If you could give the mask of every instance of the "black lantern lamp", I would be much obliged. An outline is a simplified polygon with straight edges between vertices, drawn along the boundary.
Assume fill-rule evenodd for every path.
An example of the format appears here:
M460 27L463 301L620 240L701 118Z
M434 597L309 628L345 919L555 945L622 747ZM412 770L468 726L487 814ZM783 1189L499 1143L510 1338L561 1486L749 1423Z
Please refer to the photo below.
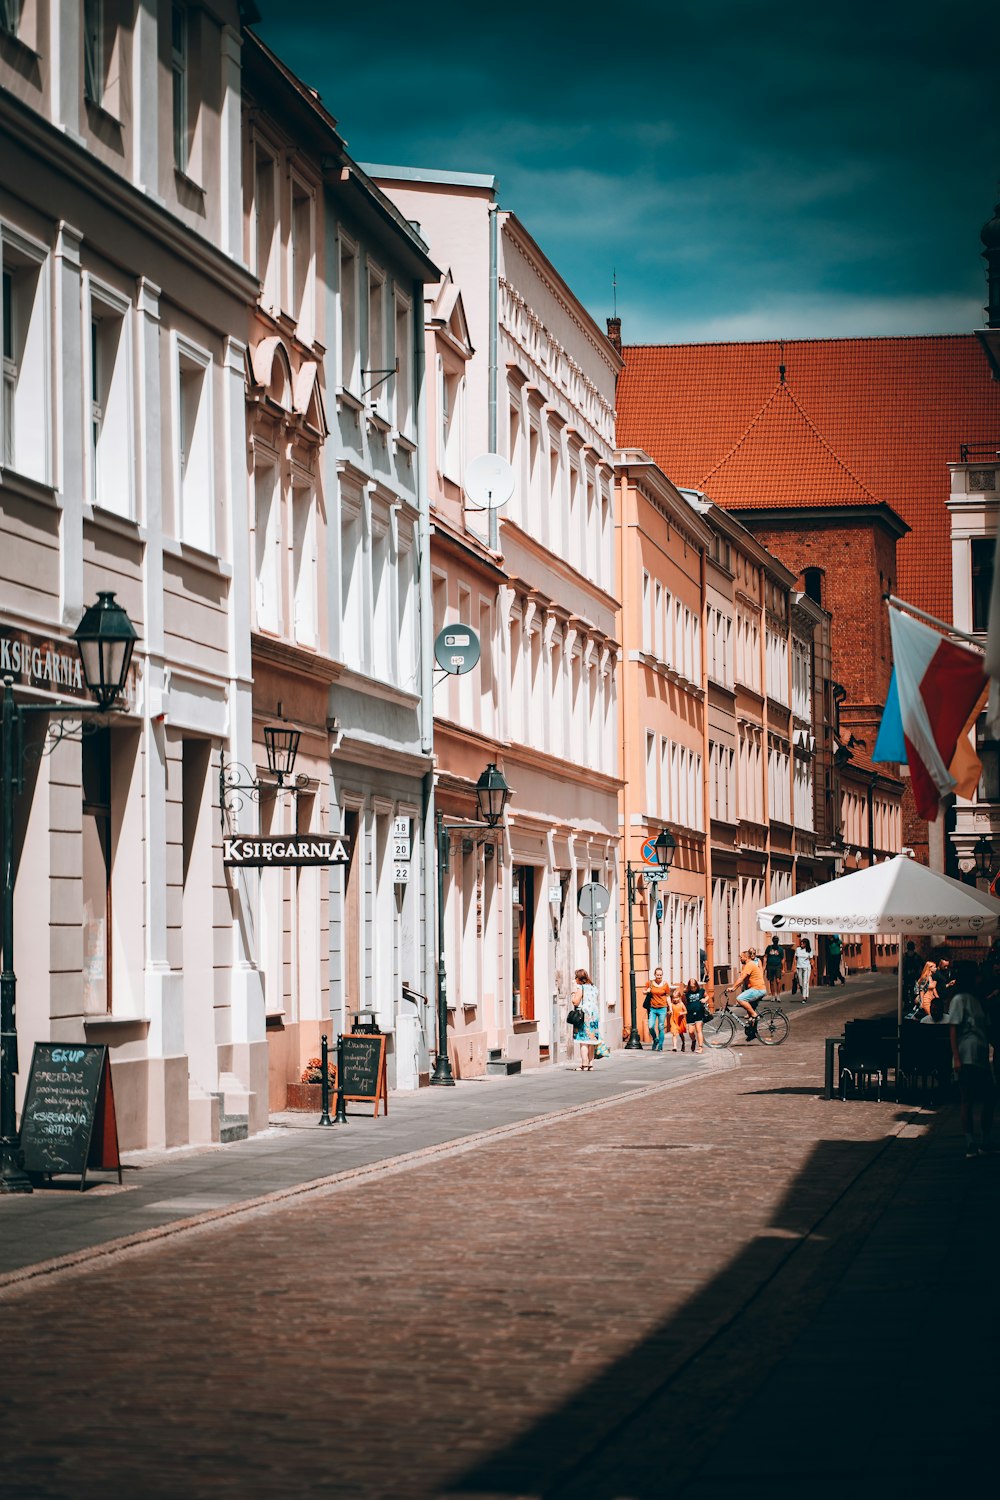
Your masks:
M669 869L672 865L676 847L676 842L674 837L668 829L664 828L660 832L653 845L653 850L656 863L659 869Z
M86 686L102 710L110 708L124 691L137 634L125 610L117 601L112 591L99 591L97 602L86 609L73 637L79 649Z
M512 795L511 789L503 776L494 763L489 763L476 784L476 796L481 819L491 828L495 828L501 820L505 809Z
M982 834L976 844L973 851L976 861L978 875L981 879L989 880L993 872L992 841Z
M292 778L300 739L300 730L282 722L281 724L265 726L263 731L268 767L269 771L277 780L279 786L283 786L286 778Z

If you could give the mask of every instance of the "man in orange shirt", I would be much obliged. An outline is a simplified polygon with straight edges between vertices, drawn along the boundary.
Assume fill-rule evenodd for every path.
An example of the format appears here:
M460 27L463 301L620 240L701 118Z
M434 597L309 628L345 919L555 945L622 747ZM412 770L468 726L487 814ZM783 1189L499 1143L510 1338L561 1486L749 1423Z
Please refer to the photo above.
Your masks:
M757 1013L753 1003L763 998L767 992L762 964L754 948L749 948L745 955L741 955L743 966L734 983L737 986L748 980L748 987L736 996L736 1002L748 1013L752 1028L757 1020ZM730 986L725 990L728 995L734 986Z

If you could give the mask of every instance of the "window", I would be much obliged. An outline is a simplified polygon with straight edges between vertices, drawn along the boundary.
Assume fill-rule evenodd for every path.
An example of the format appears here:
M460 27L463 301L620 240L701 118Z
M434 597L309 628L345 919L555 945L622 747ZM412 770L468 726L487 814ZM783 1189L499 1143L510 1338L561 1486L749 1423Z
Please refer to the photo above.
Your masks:
M21 20L22 0L0 0L0 30L12 36L18 36Z
M176 169L183 173L187 173L190 157L190 139L188 101L188 18L185 6L174 4L171 11L171 55L173 140L174 162Z
M821 606L823 602L822 594L823 570L814 567L805 569L803 575L804 593L814 602Z
M373 675L387 681L393 678L393 653L392 646L390 541L387 526L373 518L371 552L372 578L372 602L371 617L372 639L372 665Z
M2 232L2 394L0 448L3 463L16 471L46 484L49 480L49 466L51 394L49 388L49 345L46 289L42 269L46 252L4 225Z
M413 528L400 525L398 541L397 583L399 603L399 650L398 673L399 685L405 690L413 690L417 685L417 625L418 603L416 580L416 563ZM484 663L487 643L483 639L482 644Z
M133 511L133 459L128 302L109 289L89 282L89 467L89 497L93 503L122 516L131 516Z
M358 288L358 259L356 247L341 236L340 249L340 324L341 346L341 380L345 389L357 392L359 387Z
M84 67L84 95L87 100L97 105L103 104L104 86L104 47L103 0L84 0L83 15Z
M457 480L460 476L462 465L464 410L464 381L461 371L446 367L443 362L439 362L439 397L441 417L441 473Z
M657 807L656 762L655 754L656 746L656 736L652 732L646 731L646 769L645 812L649 814L655 814Z
M369 266L368 279L368 329L367 360L364 383L372 405L379 410L385 409L387 382L384 377L387 366L385 343L385 284L380 274Z
M347 665L359 669L363 667L364 647L363 583L364 555L362 528L361 498L345 491L342 501L342 518L341 577L343 634L342 643L342 658Z
M272 464L256 466L254 478L255 520L255 573L257 629L278 633L280 626L280 505L277 486L277 470Z
M254 168L254 194L255 270L261 285L261 300L265 308L274 309L278 303L275 272L275 246L277 226L276 199L276 161L273 155L259 144L255 147Z
M176 417L177 451L176 520L180 539L209 553L214 549L213 478L213 454L211 408L211 361L208 353L178 337L177 344Z
M291 312L299 327L300 336L307 342L312 334L311 298L313 287L314 198L312 194L304 184L293 178L291 207L290 244L291 265L290 270Z
M394 385L395 399L395 427L401 434L408 435L412 426L412 354L411 305L397 290L395 297L395 346L397 369Z
M972 594L972 631L977 632L986 632L989 624L989 613L993 582L994 560L996 545L995 537L983 538L972 538L971 543Z
M297 642L313 647L317 641L317 584L316 509L312 489L306 485L294 484L292 490L292 552L294 635Z

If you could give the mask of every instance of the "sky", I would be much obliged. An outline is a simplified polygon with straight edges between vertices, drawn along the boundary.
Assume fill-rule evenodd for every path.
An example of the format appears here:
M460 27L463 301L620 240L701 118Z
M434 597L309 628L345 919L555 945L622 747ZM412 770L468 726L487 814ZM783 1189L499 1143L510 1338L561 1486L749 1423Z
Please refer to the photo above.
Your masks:
M781 0L631 0L595 7L591 0L513 0L461 9L390 0L371 5L325 0L258 0L260 37L323 99L357 161L495 174L502 206L517 215L601 327L616 302L625 344L963 332L982 325L986 283L978 232L1000 196L1000 9L995 0Z

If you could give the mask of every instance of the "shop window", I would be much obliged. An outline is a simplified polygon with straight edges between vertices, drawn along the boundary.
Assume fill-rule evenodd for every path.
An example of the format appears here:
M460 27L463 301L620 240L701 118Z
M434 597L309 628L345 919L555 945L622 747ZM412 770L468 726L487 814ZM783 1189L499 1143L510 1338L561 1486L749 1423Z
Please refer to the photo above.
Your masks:
M83 975L84 1011L89 1014L111 1013L112 1007L112 819L111 796L111 737L109 729L101 728L83 737L82 745L83 820L82 825Z
M535 869L531 866L515 866L512 873L513 889L512 933L513 937L512 1012L514 1019L531 1020L535 1018L534 992L534 929L535 907Z

